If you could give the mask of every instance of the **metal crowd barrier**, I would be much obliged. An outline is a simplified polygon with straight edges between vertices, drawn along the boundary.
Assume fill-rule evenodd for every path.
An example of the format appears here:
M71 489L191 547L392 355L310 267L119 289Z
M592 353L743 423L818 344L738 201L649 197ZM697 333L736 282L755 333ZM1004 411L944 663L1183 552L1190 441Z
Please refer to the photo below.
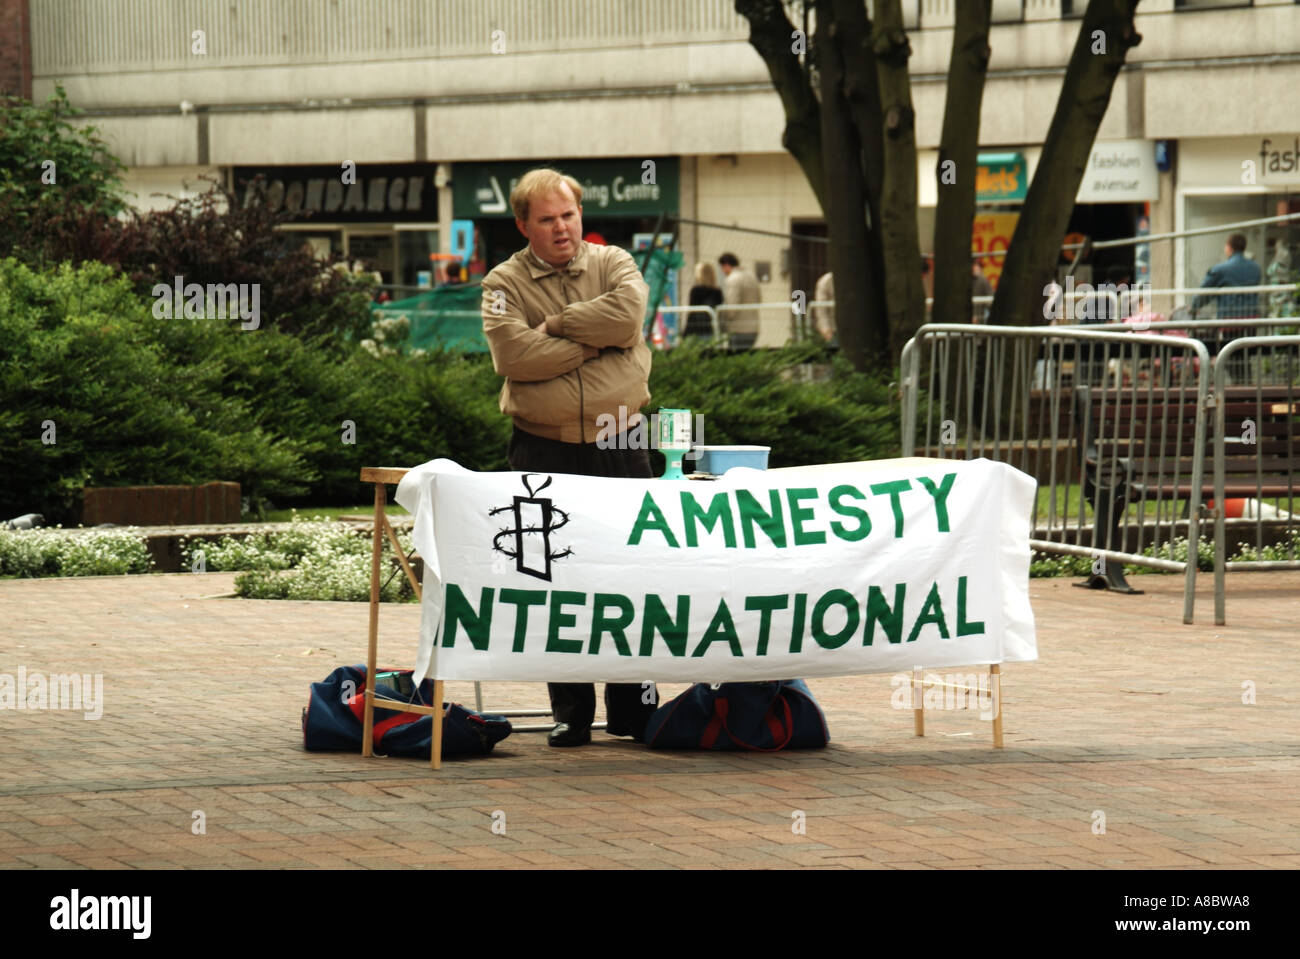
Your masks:
M1093 557L1093 574L1086 585L1132 592L1122 572L1124 563L1185 573L1184 622L1192 621L1204 499L1214 522L1216 623L1223 624L1225 570L1300 568L1300 496L1295 475L1300 465L1300 337L1294 333L1300 317L1152 323L1143 327L1121 324L1019 328L933 324L921 328L902 354L903 454L958 458L986 457L1003 461L1037 477L1041 487L1031 543L1037 551ZM1185 535L1187 559L1173 559L1171 545ZM1243 546L1254 550L1254 559L1226 560ZM1207 430L1207 411L1216 414L1213 435ZM1259 559L1266 546L1283 558ZM1213 358L1202 337L1218 346Z
M1140 332L1071 327L995 327L966 324L931 324L921 328L902 353L903 454L960 459L986 457L1008 463L1037 478L1040 485L1031 544L1038 551L1085 556L1095 560L1089 585L1132 592L1123 576L1123 563L1185 573L1184 622L1192 622L1207 442L1206 417L1210 368L1209 354L1200 340ZM1172 542L1182 532L1188 541L1188 560L1172 559Z
M1300 537L1300 492L1297 488L1297 472L1300 467L1300 442L1296 435L1300 419L1300 335L1258 335L1234 339L1214 358L1214 414L1215 623L1225 625L1225 571L1300 569L1297 547ZM1251 384L1232 392L1228 371L1244 369L1253 374ZM1281 541L1286 559L1260 559L1267 538ZM1227 561L1229 534L1234 544L1252 548L1255 558ZM1235 474L1231 488L1228 473Z
M705 305L690 306L686 304L677 306L661 306L656 309L658 313L676 314L686 317L693 313L699 312L708 314L712 330L712 338L716 340L720 335L718 316L715 308ZM684 320L678 322L674 343L680 342L684 333Z
M834 300L810 300L805 303L802 311L798 310L793 300L776 302L744 304L722 304L715 309L720 328L720 334L729 339L731 331L728 327L728 314L747 311L759 313L759 335L755 345L759 348L783 345L808 339L816 334L810 314L813 307L834 307ZM764 343L764 332L771 332L771 324L765 323L763 314L778 311L789 317L789 333L785 340L775 343L769 341Z

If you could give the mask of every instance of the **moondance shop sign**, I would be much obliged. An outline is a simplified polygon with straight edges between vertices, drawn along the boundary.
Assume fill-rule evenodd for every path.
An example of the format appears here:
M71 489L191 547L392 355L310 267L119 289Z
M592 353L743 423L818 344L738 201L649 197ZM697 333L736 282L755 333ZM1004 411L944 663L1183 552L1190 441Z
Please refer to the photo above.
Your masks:
M593 478L563 474L471 472L448 460L435 460L409 472L398 488L397 501L415 515L414 541L426 563L417 675L444 679L580 681L699 681L754 680L1036 660L1033 618L1028 600L1029 522L1035 490L1033 479L1000 462L908 459L766 471L732 470L715 482Z

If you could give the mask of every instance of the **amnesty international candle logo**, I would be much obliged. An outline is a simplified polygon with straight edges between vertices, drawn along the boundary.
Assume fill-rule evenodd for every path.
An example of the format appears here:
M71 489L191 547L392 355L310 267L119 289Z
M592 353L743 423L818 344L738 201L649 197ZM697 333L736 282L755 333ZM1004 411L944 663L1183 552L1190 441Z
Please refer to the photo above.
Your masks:
M557 552L552 551L551 534L567 525L569 517L568 513L554 506L551 499L537 495L552 483L553 478L549 476L537 487L533 488L533 477L540 475L527 473L521 477L529 496L514 496L512 505L491 509L487 515L511 514L513 528L503 528L493 537L493 550L515 560L517 571L549 582L552 578L551 565L553 561L572 555L572 548L566 548Z

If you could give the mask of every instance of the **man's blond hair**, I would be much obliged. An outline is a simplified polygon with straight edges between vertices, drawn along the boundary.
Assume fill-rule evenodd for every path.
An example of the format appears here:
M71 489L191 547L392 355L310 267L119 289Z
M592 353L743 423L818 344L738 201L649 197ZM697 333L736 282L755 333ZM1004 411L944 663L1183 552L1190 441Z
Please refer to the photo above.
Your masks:
M551 168L543 168L532 169L521 177L511 192L510 203L512 210L517 218L526 222L529 215L531 202L535 198L557 192L562 184L568 185L573 194L577 205L581 205L583 190L581 184L571 176Z

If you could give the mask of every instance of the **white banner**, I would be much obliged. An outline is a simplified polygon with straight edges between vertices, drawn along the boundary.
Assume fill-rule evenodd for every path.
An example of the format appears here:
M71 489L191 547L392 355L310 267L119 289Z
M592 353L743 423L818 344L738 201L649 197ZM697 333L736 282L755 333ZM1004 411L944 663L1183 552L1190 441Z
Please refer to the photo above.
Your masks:
M616 479L541 473L475 473L443 458L410 470L399 486L396 500L415 516L414 542L425 563L422 620L416 675L455 680L574 681L727 681L829 676L1037 659L1036 639L1028 595L1029 536L1035 480L1003 463L915 458L771 470L734 469L716 481Z

